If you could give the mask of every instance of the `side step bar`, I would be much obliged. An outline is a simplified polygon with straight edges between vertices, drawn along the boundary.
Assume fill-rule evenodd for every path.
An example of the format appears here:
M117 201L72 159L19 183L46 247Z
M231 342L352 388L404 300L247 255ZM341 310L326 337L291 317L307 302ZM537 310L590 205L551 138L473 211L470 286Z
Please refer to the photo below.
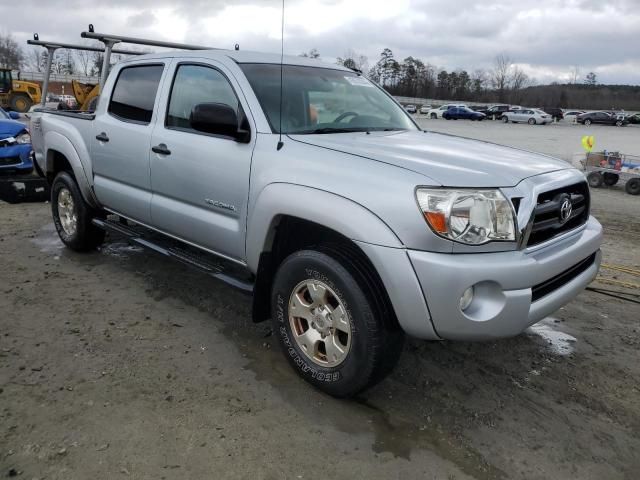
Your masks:
M230 266L225 267L225 260L216 261L213 255L197 251L193 247L179 245L179 242L168 238L145 238L142 230L123 223L103 219L93 218L92 223L101 229L115 233L125 237L130 243L141 246L181 262L204 272L248 294L253 294L254 283L233 274L232 271L239 268ZM153 237L162 237L162 234L154 233Z

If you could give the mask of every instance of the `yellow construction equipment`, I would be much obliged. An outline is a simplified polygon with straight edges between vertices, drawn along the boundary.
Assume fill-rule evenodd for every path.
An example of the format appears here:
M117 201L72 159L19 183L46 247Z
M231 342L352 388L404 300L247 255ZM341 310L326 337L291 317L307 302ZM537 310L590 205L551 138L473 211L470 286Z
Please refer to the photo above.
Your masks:
M83 83L76 80L72 80L72 90L78 106L77 108L82 111L94 110L100 93L100 88L99 84L87 83Z
M14 80L10 69L0 68L0 107L7 108L21 113L28 112L32 105L40 103L41 99L41 89L38 83L28 82L20 80Z

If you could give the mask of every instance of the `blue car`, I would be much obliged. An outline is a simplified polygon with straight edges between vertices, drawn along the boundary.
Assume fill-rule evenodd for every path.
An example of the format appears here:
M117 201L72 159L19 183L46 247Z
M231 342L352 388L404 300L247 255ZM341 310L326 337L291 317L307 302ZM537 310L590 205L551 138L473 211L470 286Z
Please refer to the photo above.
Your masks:
M7 174L26 174L31 173L33 169L31 138L26 125L18 121L19 115L15 112L7 112L0 108L0 175Z
M442 117L447 120L452 120L465 119L476 120L481 121L487 116L483 113L472 110L467 107L452 107L442 114Z

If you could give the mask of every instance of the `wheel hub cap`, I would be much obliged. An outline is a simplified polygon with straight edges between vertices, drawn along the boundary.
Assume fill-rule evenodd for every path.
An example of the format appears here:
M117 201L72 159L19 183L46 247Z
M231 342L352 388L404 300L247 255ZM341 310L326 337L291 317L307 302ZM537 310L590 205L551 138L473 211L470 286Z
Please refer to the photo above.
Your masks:
M70 192L67 188L62 188L59 192L57 202L58 214L62 228L67 235L75 235L77 228L77 215L73 198Z
M295 341L305 355L316 364L326 367L334 367L346 360L351 344L351 322L348 314L337 294L326 283L316 280L305 280L295 287L289 301L289 320Z

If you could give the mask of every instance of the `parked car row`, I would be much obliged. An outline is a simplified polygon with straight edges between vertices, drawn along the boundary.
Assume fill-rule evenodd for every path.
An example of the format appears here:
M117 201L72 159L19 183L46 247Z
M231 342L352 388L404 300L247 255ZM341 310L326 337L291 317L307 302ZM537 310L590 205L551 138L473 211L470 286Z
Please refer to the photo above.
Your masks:
M452 103L433 108L429 105L422 105L419 109L413 104L404 106L407 112L414 114L418 112L423 115L427 115L431 119L441 119L451 120L466 119L479 121L484 119L501 120L505 123L527 123L532 125L539 124L545 125L554 122L565 121L587 125L596 124L622 126L629 124L640 124L640 112L629 116L623 113L611 111L603 111L587 112L583 110L565 110L553 107L547 108L538 108L522 107L517 105L499 104L484 106L470 107L465 104Z

